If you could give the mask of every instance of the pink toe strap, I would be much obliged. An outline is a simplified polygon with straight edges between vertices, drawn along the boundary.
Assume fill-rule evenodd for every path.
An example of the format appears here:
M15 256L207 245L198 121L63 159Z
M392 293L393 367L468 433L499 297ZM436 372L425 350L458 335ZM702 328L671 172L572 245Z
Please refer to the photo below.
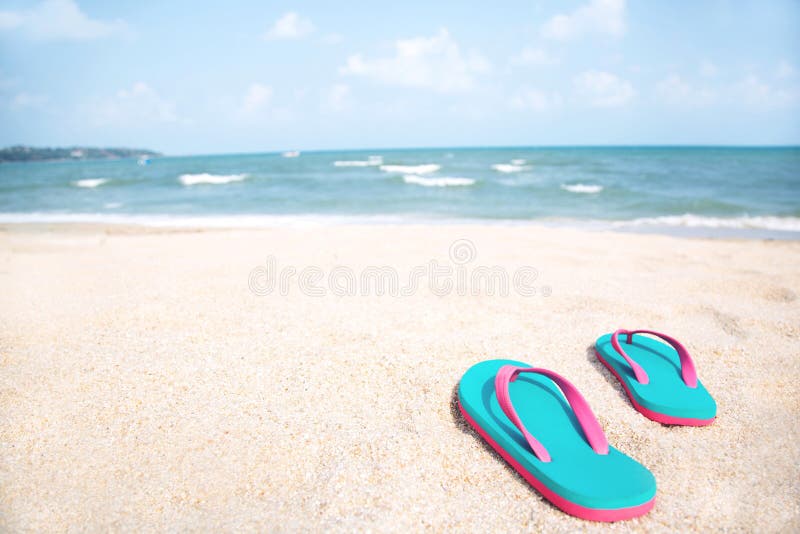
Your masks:
M534 373L548 377L560 388L574 412L588 442L594 451L605 456L609 451L609 446L605 434L596 419L587 402L574 385L561 376L549 370L538 368L524 368L511 365L505 365L498 370L495 379L495 386L498 403L505 414L523 435L536 457L543 462L550 462L551 458L546 448L528 432L519 418L511 402L509 391L509 384L515 380L520 373Z
M640 384L647 384L649 381L647 374L641 366L628 356L620 344L618 338L620 334L627 336L626 343L631 345L633 334L648 334L661 338L673 347L678 354L681 364L681 372L683 380L688 387L693 388L697 387L697 376L694 364L686 348L677 340L665 334L649 330L635 330L631 331L620 329L612 333L611 342L613 347L626 361L631 367L635 377Z

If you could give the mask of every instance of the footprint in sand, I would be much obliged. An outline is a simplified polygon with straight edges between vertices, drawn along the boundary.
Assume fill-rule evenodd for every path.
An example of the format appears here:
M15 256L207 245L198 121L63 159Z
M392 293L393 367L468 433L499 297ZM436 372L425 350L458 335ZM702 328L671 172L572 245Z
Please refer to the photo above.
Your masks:
M779 287L778 286L767 289L762 296L767 300L775 302L785 303L794 302L797 298L797 294L789 288Z
M711 306L702 306L702 311L711 315L717 324L723 331L732 336L739 338L747 338L747 332L741 327L739 319L732 315L724 313Z

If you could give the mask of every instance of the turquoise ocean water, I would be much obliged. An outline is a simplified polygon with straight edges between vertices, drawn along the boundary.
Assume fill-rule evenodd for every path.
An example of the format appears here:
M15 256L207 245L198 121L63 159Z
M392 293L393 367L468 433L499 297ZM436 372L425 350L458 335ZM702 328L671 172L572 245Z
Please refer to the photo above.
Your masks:
M264 226L278 224L348 222L430 223L483 222L510 224L533 222L556 225L714 234L770 235L793 238L800 237L800 148L681 148L620 147L614 148L512 148L428 149L307 152L299 154L265 154L165 157L145 161L129 160L0 164L0 222L111 222L169 226Z

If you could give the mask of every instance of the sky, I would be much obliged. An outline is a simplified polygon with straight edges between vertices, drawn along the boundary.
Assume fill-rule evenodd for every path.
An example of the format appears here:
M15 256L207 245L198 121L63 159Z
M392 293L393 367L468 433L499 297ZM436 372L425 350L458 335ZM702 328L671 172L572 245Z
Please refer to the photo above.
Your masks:
M633 1L615 0L542 1L269 2L149 1L106 2L82 0L0 1L0 145L70 146L81 145L149 148L171 154L231 153L288 150L412 147L677 144L726 145L800 145L800 1Z

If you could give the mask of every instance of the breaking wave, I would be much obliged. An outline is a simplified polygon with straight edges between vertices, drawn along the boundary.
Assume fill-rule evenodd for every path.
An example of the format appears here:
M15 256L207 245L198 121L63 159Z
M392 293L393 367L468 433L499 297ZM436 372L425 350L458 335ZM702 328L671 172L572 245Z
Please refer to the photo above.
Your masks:
M493 164L491 168L498 172L506 173L510 173L519 172L532 169L531 167L526 165L510 163Z
M362 167L377 166L382 165L383 161L382 156L370 156L365 160L342 160L334 161L333 165L337 167Z
M186 186L190 186L200 184L211 184L218 185L241 181L247 178L247 174L216 175L207 173L202 173L198 174L184 174L179 177L179 181Z
M461 186L470 186L476 183L474 179L459 177L424 177L416 175L404 175L404 183L419 185L427 187L438 187Z
M677 227L700 228L741 229L756 229L791 232L800 232L800 217L758 216L748 216L725 218L702 216L688 213L683 215L638 218L626 221L616 221L611 224L615 227Z
M419 165L381 165L380 169L385 172L403 174L417 175L424 174L429 174L440 170L441 165L435 164L421 164Z
M595 194L600 192L604 189L603 186L598 185L586 184L562 184L561 189L574 193L587 194Z
M97 179L84 179L73 182L73 185L84 188L95 188L108 182L110 180L102 178Z

